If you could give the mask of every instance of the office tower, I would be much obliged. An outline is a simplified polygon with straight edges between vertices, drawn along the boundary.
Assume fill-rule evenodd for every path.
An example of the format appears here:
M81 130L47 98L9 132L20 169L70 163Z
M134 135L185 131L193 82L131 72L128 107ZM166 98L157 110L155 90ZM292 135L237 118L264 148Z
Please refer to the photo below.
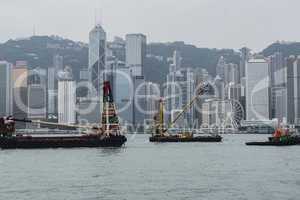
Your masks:
M61 73L61 78L58 83L58 121L59 123L68 124L75 124L76 122L76 85L75 81L72 80L72 75L68 72L64 71L62 75Z
M98 96L102 96L102 85L104 80L103 73L104 69L105 71L106 55L106 33L101 25L97 25L90 31L89 36L89 64L88 68L90 76L90 82L93 86L95 90L94 94L89 94L93 97Z
M241 82L240 81L239 69L238 65L231 63L224 65L224 80L226 87L229 83L233 83L237 84Z
M111 42L107 42L108 51L110 51L111 56L113 56L118 60L124 62L125 62L126 58L126 43L124 39L119 37L114 37L114 40ZM107 54L109 54L108 52Z
M13 78L13 113L14 117L24 119L22 118L27 118L28 98L28 83L27 85L28 71L27 62L25 61L17 61L15 67L14 65L12 74ZM21 128L25 128L25 124L19 123L15 125L17 129Z
M131 103L132 111L132 117L133 125L136 127L140 127L144 125L145 117L146 117L145 113L146 109L146 86L144 76L132 76L132 80L133 86L134 95L132 98L132 105Z
M241 86L240 84L236 84L232 82L230 83L229 84L226 89L227 89L227 99L233 100L237 102L240 102L241 94Z
M216 75L220 77L220 78L224 80L225 76L225 68L226 64L225 60L223 56L221 56L218 61L216 69Z
M250 49L246 47L242 47L244 48L240 49L241 56L240 65L240 79L244 77L245 77L245 71L246 63L249 59L251 56Z
M282 53L278 52L275 53L269 57L269 63L271 82L271 114L272 118L276 118L282 121L284 117L285 119L286 117L286 106L283 105L287 103L286 98L286 68L284 63L284 59ZM284 107L280 107L280 105L282 106ZM280 109L278 110L275 109Z
M132 72L132 76L143 76L144 74L144 70L146 54L146 47L147 43L146 36L142 34L129 34L127 35L126 36L126 65L130 67L130 69Z
M269 69L268 62L263 58L258 58L258 57L249 60L246 64L246 69L245 73L246 81L246 120L268 120L270 117L270 93L269 88L270 90L270 84Z
M170 113L174 110L178 110L182 109L184 105L186 105L190 102L194 95L195 86L194 75L192 70L188 68L187 68L182 69L177 71L171 72L167 75L167 89L166 102L167 106L166 107L169 114L169 121L171 118ZM192 124L193 123L194 115L194 107L192 107L189 112L185 113L185 119L186 119L188 123Z
M46 119L47 117L46 106L47 108L47 72L45 69L37 68L36 69L30 70L29 69L28 84L28 118L31 119Z
M199 96L200 97L196 100L194 112L194 118L196 121L194 128L200 128L203 122L202 118L203 110L203 104L206 100L214 97L214 93L206 93L206 94ZM209 75L206 69L201 68L197 68L199 69L194 70L195 90L195 94L198 94L201 88L201 86L203 83L204 82L208 82L209 80ZM213 90L212 92L214 92Z
M63 58L63 56L59 55L57 55L57 54L53 56L53 67L57 70L55 71L60 71L64 69Z
M276 88L276 90L273 90L272 93L272 98L274 102L274 107L271 108L275 109L273 111L273 118L279 119L277 120L280 122L287 122L287 118L288 114L287 111L288 107L287 102L288 104L287 95L287 88L285 87L279 87L281 88Z
M225 83L222 78L218 75L217 75L214 80L214 81L215 97L219 99L225 99Z
M169 72L173 72L181 69L182 61L181 53L179 51L175 50L173 53L173 57L172 59L173 63L171 65L170 63Z
M115 76L116 81L115 94L116 92L115 100L117 109L120 117L120 121L124 123L126 122L132 124L133 122L133 111L132 104L134 93L134 89L132 80L129 67L125 67L125 63L119 63L117 68L116 71L116 78Z
M47 82L48 80L47 89L47 111L48 115L47 117L48 119L57 120L58 116L57 103L57 95L58 84L57 75L57 71L55 67L50 67L47 69L48 77Z
M275 53L269 57L270 69L271 85L272 87L276 87L281 86L286 84L285 75L286 71L285 66L283 55L281 52L277 52Z
M5 61L0 61L0 117L3 116L7 116L12 115L13 104L12 103L13 96L12 91L13 93L12 70L12 64L9 63Z
M147 82L145 86L146 86L146 116L145 118L150 121L154 119L154 115L158 112L158 105L160 98L160 92L159 85L155 83L149 82Z
M300 86L299 88L300 82L300 57L297 58L293 56L291 56L286 60L287 66L287 122L291 124L294 124L299 125L300 123Z

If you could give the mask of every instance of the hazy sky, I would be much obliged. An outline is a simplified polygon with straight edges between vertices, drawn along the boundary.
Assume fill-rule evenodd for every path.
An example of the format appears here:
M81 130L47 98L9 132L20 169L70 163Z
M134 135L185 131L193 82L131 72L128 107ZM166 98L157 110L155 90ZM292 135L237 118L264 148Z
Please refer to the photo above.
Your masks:
M141 32L147 35L149 41L171 41L180 40L202 47L231 48L237 49L242 46L246 45L251 48L256 50L260 50L272 42L277 40L300 41L300 28L299 24L300 14L299 10L300 6L300 0L0 0L0 43L12 38L26 37L32 35L34 25L36 30L36 35L49 35L53 34L80 41L88 42L88 33L95 23L95 13L97 13L97 19L102 18L103 24L110 40L114 35L123 36L127 33Z

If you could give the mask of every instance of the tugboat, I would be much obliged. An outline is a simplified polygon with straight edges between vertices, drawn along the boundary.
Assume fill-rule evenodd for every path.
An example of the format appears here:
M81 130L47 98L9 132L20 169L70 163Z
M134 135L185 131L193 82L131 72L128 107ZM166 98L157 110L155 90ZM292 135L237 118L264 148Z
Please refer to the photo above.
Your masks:
M260 142L247 142L246 145L251 146L287 146L296 145L300 145L300 137L295 135L290 134L288 129L281 128L277 128L279 129L276 129L271 138L270 136L268 141Z
M6 117L0 118L0 148L5 149L18 149L53 148L64 148L87 147L121 147L127 140L125 136L121 134L118 116L117 115L115 106L109 81L105 81L103 85L103 103L102 122L100 127L96 127L75 125L68 125L37 121L33 121L24 119L15 119L12 117ZM15 134L15 123L17 122L34 123L67 127L80 128L88 129L93 133L85 134L84 133L73 135L66 135L68 134L60 135L34 135L36 134L29 135Z
M189 104L184 107L183 111L179 113L169 126L168 128L165 128L164 121L164 103L163 99L160 99L159 104L159 110L155 117L154 118L154 125L152 133L152 135L149 139L150 142L160 142L162 143L171 142L221 142L223 138L219 135L196 136L195 137L193 131L187 130L182 131L178 131L178 129L173 135L172 132L173 132L171 128L176 122L196 101L198 97L199 96L195 96ZM199 94L200 95L207 91L208 85L204 84L201 88Z

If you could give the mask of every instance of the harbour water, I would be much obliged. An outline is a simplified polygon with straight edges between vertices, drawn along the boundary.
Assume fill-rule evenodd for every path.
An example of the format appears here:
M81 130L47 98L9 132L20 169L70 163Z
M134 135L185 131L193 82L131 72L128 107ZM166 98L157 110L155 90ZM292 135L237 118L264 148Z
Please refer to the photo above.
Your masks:
M276 147L251 147L243 145L247 141L260 140L265 141L268 135L225 135L223 143L188 143L160 144L148 143L148 135L128 135L128 141L123 149L105 149L99 148L31 150L0 150L0 200L59 200L63 199L70 200L149 200L155 199L166 200L197 199L226 200L241 199L280 200L284 199L295 200L299 199L300 193L300 146Z

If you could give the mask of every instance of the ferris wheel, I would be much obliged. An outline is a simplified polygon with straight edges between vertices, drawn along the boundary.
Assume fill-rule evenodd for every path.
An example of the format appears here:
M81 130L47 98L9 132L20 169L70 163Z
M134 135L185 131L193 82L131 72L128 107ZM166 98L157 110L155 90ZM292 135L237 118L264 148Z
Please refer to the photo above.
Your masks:
M229 106L229 108L227 112L225 114L223 122L224 122L223 127L228 128L238 129L240 126L241 121L243 120L245 116L245 112L243 107L239 101L235 100L228 100L227 102Z

